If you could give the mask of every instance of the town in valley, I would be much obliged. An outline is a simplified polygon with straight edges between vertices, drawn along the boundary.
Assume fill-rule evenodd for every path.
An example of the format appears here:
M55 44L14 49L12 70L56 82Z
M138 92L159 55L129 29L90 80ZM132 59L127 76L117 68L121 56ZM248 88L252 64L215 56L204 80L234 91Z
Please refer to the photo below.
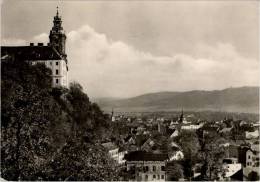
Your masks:
M152 77L161 67L153 73L146 71L146 61L150 59L163 59L162 62L150 63L152 66L158 64L166 64L168 58L154 57L145 53L137 53L133 59L139 56L144 59L142 76L138 77L139 68L131 69L132 64L140 64L129 61L129 72L125 71L126 76L118 75L118 80L124 79L127 84L117 87L116 81L109 78L117 78L114 68L103 68L109 72L109 76L96 70L96 66L81 68L85 66L80 63L70 66L74 61L72 56L82 56L85 62L95 62L90 58L97 59L97 67L103 63L103 57L108 56L107 61L111 59L119 59L132 50L121 42L116 42L105 50L111 40L106 40L105 36L86 26L77 32L70 29L67 34L64 22L72 21L61 16L67 10L51 5L52 19L46 19L50 15L42 14L30 18L45 17L46 22L50 24L46 42L16 42L10 46L7 41L1 41L1 180L22 181L155 181L259 181L259 86L239 86L216 89L193 89L164 92L171 77L163 81L158 78L158 85L166 84L162 90L142 93L137 96L137 91L127 97L119 95L135 89L134 87L146 87ZM2 26L7 28L16 27L19 31L19 26L7 25L7 21L16 22L6 17L11 2L4 1L2 5L4 10ZM129 73L134 80L136 70L136 82L146 75L150 76L146 83L134 85L127 76ZM76 80L77 75L92 74L95 83L89 82L85 87L84 81L91 78L82 77L82 80ZM118 98L99 96L94 93L110 93L109 88L119 94ZM102 47L102 53L94 56L89 56L88 50L94 52ZM249 71L241 73L248 81L254 73ZM179 67L184 70L188 67L186 61L184 66L177 60L174 66ZM88 42L84 46L89 46L92 50L84 49L82 53L80 48L84 43L85 37ZM112 51L118 47L123 51L118 55L114 57ZM232 71L222 78L214 78L224 80L233 75ZM77 14L77 9L70 9L70 14ZM191 74L204 72L202 67L196 73L190 70ZM18 23L27 27L27 21ZM98 85L102 88L96 90L92 88ZM209 47L207 54L214 52ZM98 83L98 78L106 81ZM73 41L78 41L73 48ZM122 73L119 65L118 74ZM98 11L98 7L90 12ZM94 42L97 38L101 43ZM74 78L70 79L71 71ZM162 70L168 70L168 65ZM159 36L155 32L153 36ZM132 51L130 55L138 51ZM230 57L236 54L232 52ZM247 68L241 65L241 69ZM14 37L22 34L17 33ZM153 11L158 10L154 7Z

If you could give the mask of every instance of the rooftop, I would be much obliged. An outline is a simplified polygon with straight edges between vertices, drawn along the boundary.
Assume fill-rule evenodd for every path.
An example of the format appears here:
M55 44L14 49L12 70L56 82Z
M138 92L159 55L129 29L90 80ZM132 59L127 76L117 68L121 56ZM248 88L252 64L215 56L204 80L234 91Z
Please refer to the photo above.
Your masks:
M113 150L119 147L116 146L116 145L111 142L106 142L108 143L103 143L102 146L109 150Z
M143 151L133 151L135 152L131 152L125 155L125 159L128 161L164 161L168 159L168 155L166 154L159 154L151 153Z
M33 61L40 60L61 60L62 58L60 54L51 46L45 46L42 44L34 46L33 45L29 46L1 46L1 58L4 58L10 56L10 57L14 57L19 60Z

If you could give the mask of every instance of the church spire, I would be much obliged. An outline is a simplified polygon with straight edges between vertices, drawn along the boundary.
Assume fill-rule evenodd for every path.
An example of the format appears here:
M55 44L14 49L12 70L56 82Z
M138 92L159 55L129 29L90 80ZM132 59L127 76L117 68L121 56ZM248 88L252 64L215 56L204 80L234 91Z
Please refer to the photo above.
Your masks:
M183 109L183 107L181 113L181 114L178 121L180 122L178 123L183 123L184 118Z

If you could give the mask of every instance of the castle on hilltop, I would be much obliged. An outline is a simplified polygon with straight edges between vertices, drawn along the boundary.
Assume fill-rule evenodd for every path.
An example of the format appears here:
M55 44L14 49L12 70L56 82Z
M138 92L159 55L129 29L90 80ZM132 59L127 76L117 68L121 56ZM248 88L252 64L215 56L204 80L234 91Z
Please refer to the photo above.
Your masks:
M66 36L64 30L63 31L61 16L59 15L58 6L57 8L57 12L55 16L54 15L53 26L50 31L49 38L49 42L46 46L42 43L38 43L36 46L34 43L30 43L30 45L26 46L1 46L1 61L16 60L29 62L32 65L41 63L46 65L46 67L51 69L52 73L52 87L68 87L68 63L66 51L65 52Z

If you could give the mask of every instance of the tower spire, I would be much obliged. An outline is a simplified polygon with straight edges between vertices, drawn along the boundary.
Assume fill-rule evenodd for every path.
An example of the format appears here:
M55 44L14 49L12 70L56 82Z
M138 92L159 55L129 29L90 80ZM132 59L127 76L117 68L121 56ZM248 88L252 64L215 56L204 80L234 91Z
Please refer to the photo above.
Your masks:
M182 108L180 117L179 118L179 123L183 123L184 116L183 112L183 108Z
M49 37L50 43L60 54L61 55L65 58L66 58L65 47L66 36L62 26L62 23L61 16L59 16L59 8L57 5L56 10L57 8L56 15L54 17L53 22L53 26L51 30L50 31Z
M59 8L57 5L56 9L57 9L56 15L58 18L59 14L58 8Z

